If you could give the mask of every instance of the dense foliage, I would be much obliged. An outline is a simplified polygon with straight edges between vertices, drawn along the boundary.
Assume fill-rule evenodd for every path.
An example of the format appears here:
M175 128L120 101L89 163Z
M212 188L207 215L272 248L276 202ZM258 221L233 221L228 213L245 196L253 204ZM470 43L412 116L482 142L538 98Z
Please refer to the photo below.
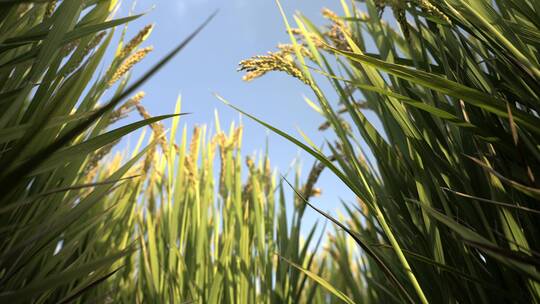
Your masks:
M323 276L337 290L341 290L357 303L423 302L442 303L484 303L507 302L534 303L540 301L539 244L538 233L539 171L540 93L539 34L540 7L538 1L517 0L367 1L343 2L344 12L342 16L328 10L322 10L330 25L320 30L302 15L295 16L297 28L288 28L293 45L279 45L279 51L240 62L242 69L248 71L244 79L251 80L273 70L284 71L310 86L318 103L308 101L327 121L321 128L331 130L338 140L327 143L335 161L331 161L314 145L305 145L279 130L273 129L303 147L331 169L358 197L358 207L347 207L350 218L332 239L331 256ZM325 75L337 94L339 100L331 101L315 80ZM363 250L361 259L357 257L348 242L350 235ZM375 127L375 121L366 117L368 112L375 113L382 127ZM393 11L393 17L381 18L384 9Z
M52 1L3 1L0 5L0 164L0 302L69 303L116 272L113 263L136 248L129 239L118 245L106 255L95 250L96 236L109 233L103 220L115 212L114 205L97 212L89 212L124 179L134 178L126 174L145 151L137 154L99 180L93 178L98 163L121 137L137 129L175 115L150 118L115 129L109 127L137 104L137 96L122 105L123 100L187 44L200 29L188 38L133 85L127 86L126 78L131 68L150 52L152 48L139 48L152 28L147 27L127 44L118 43L116 55L103 74L98 73L106 51L112 40L114 28L141 16L112 19L119 1Z
M268 155L242 157L242 127L232 125L228 133L222 130L216 114L215 134L200 126L178 132L180 114L152 117L143 106L144 94L135 90L187 44L202 26L132 85L128 82L130 70L153 50L142 46L153 28L149 25L127 41L123 30L110 63L105 59L116 29L141 16L114 18L117 0L66 0L62 1L3 1L0 6L0 303L46 303L336 303L540 303L539 202L540 134L540 3L528 0L390 0L342 1L343 14L322 10L329 24L319 28L299 13L293 17L297 27L292 27L282 11L292 44L278 45L278 50L240 62L247 82L272 71L282 71L303 82L314 93L307 103L323 117L322 132L331 132L332 141L320 142L305 137L302 141L246 114L311 153L317 160L305 182L296 174L292 185L271 169ZM344 205L347 215L337 220L310 204L319 175L327 167L356 194L356 201ZM317 226L301 228L305 208L314 208L337 227L326 237L317 234ZM135 147L115 148L123 136L139 129L143 130ZM118 128L118 121L135 110L142 120ZM293 188L292 209L286 209L287 187ZM169 130L160 120L173 118ZM181 113L179 101L174 113Z

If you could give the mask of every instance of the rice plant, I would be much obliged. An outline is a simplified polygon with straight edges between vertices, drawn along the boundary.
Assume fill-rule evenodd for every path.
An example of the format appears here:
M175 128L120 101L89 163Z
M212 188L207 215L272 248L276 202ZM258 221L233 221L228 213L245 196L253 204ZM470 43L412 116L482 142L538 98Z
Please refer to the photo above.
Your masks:
M279 45L279 51L241 61L240 69L246 71L245 80L252 80L271 71L286 72L311 87L316 100L307 101L325 119L321 129L333 133L336 142L325 142L327 150L323 151L315 145L321 144L304 137L307 144L251 116L312 154L355 193L357 202L346 206L348 220L331 219L340 226L331 239L330 255L320 276L309 275L335 295L348 302L367 303L411 302L416 303L536 303L540 302L538 220L539 184L537 178L540 167L539 148L540 64L538 60L540 7L537 1L517 0L488 0L398 1L366 0L343 3L343 14L322 10L329 24L321 29L300 14L294 16L295 27L290 26L283 12L291 45ZM334 92L322 90L321 78L326 79ZM377 128L369 113L375 113L382 127ZM392 12L391 17L382 18L385 10ZM328 150L333 159L324 155Z
M114 19L114 13L119 4L117 0L105 1L70 0L66 1L3 1L0 6L0 165L3 169L0 173L0 302L65 303L72 302L117 271L113 264L136 248L131 242L119 244L106 255L92 249L96 239L86 236L103 233L103 219L115 211L114 205L95 213L90 211L121 182L133 177L126 175L134 163L145 154L145 149L98 179L94 179L100 161L123 136L135 130L174 115L163 116L146 119L115 129L110 128L111 124L125 115L133 105L133 100L120 104L139 86L188 43L201 28L197 30L152 69L130 86L127 81L130 70L151 51L150 47L140 48L151 29L146 27L128 43L119 43L113 60L107 65L103 74L97 72L112 41L115 27L126 24L140 15Z

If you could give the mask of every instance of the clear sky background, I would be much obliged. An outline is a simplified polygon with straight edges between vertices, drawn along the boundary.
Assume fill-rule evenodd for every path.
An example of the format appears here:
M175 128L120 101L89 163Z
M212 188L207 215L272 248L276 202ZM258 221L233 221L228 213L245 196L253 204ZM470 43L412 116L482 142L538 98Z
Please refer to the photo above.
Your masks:
M213 96L214 91L246 111L299 138L297 129L301 129L317 144L322 144L330 134L318 132L318 126L325 121L304 102L303 95L311 96L309 88L298 81L282 73L273 73L249 83L241 80L243 73L235 71L240 60L275 49L277 43L288 43L289 39L277 6L273 0L139 0L135 6L134 13L148 12L145 16L129 24L128 39L134 35L146 24L155 23L154 32L144 45L154 45L154 52L136 67L133 79L140 75L189 34L215 10L219 9L218 15L191 44L141 88L147 93L143 103L152 115L172 113L178 94L182 94L182 112L193 113L181 118L181 125L187 124L189 130L196 125L213 125L215 108L219 113L222 127L228 127L231 121L239 121L239 113L224 105ZM280 172L285 172L295 158L300 158L305 179L314 159L289 142L243 116L244 132L243 155L263 151L268 138L271 163ZM319 207L334 214L341 205L340 199L351 202L355 196L331 173L325 170L318 183L323 195L313 200ZM290 21L294 12L299 11L318 25L326 24L319 14L322 8L327 7L341 14L340 1L304 0L281 0ZM310 210L306 212L305 226L310 226L316 219L323 220L318 214ZM131 8L131 1L124 1L117 15L127 16ZM287 199L291 203L292 192Z

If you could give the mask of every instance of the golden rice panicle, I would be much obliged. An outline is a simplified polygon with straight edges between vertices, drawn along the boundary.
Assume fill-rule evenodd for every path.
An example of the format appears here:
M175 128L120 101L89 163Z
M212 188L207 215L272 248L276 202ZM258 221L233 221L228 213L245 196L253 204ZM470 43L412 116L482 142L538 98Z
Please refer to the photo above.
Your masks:
M327 44L323 40L320 35L313 32L307 31L303 31L297 28L293 28L286 33L292 34L296 37L299 46L305 48L300 50L302 52L307 51L303 55L313 59L314 57L308 49L307 50L308 42L306 41L311 41L316 48L322 49L327 48ZM277 47L280 48L280 45ZM280 44L285 45L287 44Z
M440 18L447 22L447 23L451 24L451 21L447 15L445 14L435 6L432 4L430 0L419 0L418 3L420 7L430 14Z
M114 73L108 83L109 88L110 87L131 70L132 67L146 57L153 49L153 47L146 47L136 52L127 58L118 68Z
M241 143L243 130L243 126L237 126L239 127L235 128L233 135L230 141L230 145L239 149L241 147Z
M225 149L227 148L227 137L225 133L224 132L220 132L220 133L216 135L216 139L217 143L220 148Z
M190 155L186 155L184 162L185 164L184 171L185 169L185 174L187 175L187 179L189 184L194 184L196 181L194 165L194 162Z
M140 104L140 100L146 95L145 92L139 92L133 97L137 97L134 99L139 101L134 103L134 104L140 116L144 118L145 119L149 119L153 117L150 114L142 104Z
M339 17L336 13L331 10L327 8L323 8L321 14L322 12L323 17L329 20L333 23L333 27L337 28L343 32L349 34L350 32L347 26L343 20L343 19Z
M317 34L308 31L304 32L298 28L292 28L289 30L287 30L287 33L296 36L297 41L300 43L299 45L305 48L306 51L308 51L306 47L307 45L305 41L306 40L311 40L317 48L324 48L325 44ZM277 47L281 49L280 45L284 47L284 48L288 48L286 44L279 44ZM312 58L312 54L308 52L310 58ZM305 56L308 55L308 54L304 54Z
M197 165L199 149L201 133L201 129L198 125L194 127L189 147L189 153L185 159L185 169L187 173L190 183L195 183L197 180L197 169L198 171Z
M145 96L145 91L141 91L137 93L126 102L117 109L111 114L110 122L108 123L112 124L119 120L123 118L136 107Z
M344 30L335 24L330 27L330 30L324 33L324 36L328 38L333 44L336 48L345 50L350 51L350 47L348 42L344 34Z
M335 47L339 49L350 50L349 44L346 38L351 36L350 30L343 20L334 12L329 9L325 8L322 11L323 17L331 21L332 25L330 26L328 31L323 34L326 37L333 43Z
M154 123L150 124L152 130L155 137L158 141L164 154L167 155L169 154L169 149L168 144L164 135L165 133L165 129L163 125L159 121ZM129 104L131 100L132 105L134 105L138 112L144 119L148 119L153 118L146 109L139 101L145 96L145 92L139 92L128 102Z
M290 44L278 44L277 47L284 55L291 54L289 55L294 55L295 53L294 45ZM299 51L302 56L307 57L312 60L315 60L315 58L305 45L299 44L297 44ZM314 44L318 47L322 45L323 44L319 41L321 40L316 37L314 37L311 39L317 43ZM319 43L316 42L318 41Z
M303 34L303 32L298 28L291 28L291 29L287 31L287 32L296 36L302 36Z
M327 8L323 8L321 12L324 18L331 20L334 23L339 24L343 24L342 20L339 17L335 12Z
M189 147L189 154L192 158L196 158L198 153L200 141L201 129L199 126L195 126L193 130L193 132Z
M275 61L269 56L258 55L240 62L238 70L248 72L241 78L245 81L250 81L254 79L262 76L268 72L277 69Z
M311 81L305 76L295 63L292 55L281 52L269 52L268 55L260 55L244 60L239 63L239 71L245 71L246 73L243 77L243 81L250 81L272 71L282 71L300 80L306 84L311 86Z
M320 175L326 166L322 163L316 163L312 168L308 176L308 178L305 185L304 185L302 193L303 197L307 200L311 197L318 196L322 193L322 190L318 188L314 188L315 185Z
M120 58L124 58L130 54L143 42L148 38L152 31L154 26L153 24L149 24L142 28L125 46L120 52L121 53L117 56Z
M222 131L214 136L212 143L213 144L217 145L219 147L220 167L219 188L220 193L224 194L225 188L225 184L226 162L226 140L227 142L226 136Z
M146 93L144 91L140 91L137 93L127 101L125 105L135 105L139 104L142 99L146 96Z

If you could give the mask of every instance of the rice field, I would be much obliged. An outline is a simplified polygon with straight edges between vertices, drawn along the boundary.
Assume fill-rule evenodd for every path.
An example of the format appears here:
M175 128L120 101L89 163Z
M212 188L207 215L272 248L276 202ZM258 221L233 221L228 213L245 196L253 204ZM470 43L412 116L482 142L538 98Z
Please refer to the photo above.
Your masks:
M169 115L153 116L145 105L145 94L141 87L150 77L160 78L159 70L207 31L212 14L140 77L131 75L154 49L146 43L155 26L144 26L133 36L127 35L126 26L144 15L118 16L119 0L65 0L61 1L3 1L0 10L0 303L540 303L539 207L540 131L540 2L527 0L387 0L341 1L342 11L320 10L325 22L318 25L300 12L290 15L275 1L290 41L265 54L243 59L238 66L246 82L263 81L267 73L285 73L314 97L304 100L321 117L320 137L292 134L268 123L268 117L254 116L217 94L215 98L308 153L313 164L307 176L302 176L298 167L291 177L272 168L272 153L248 154L243 150L243 124L221 120L218 114L204 126L183 123L182 105L191 101L178 98ZM319 175L326 170L354 193L353 203L344 203L342 216L334 217L311 203L320 191ZM324 225L305 226L307 209L315 210ZM126 146L124 138L130 134L137 140ZM369 118L372 114L378 118L380 127Z

